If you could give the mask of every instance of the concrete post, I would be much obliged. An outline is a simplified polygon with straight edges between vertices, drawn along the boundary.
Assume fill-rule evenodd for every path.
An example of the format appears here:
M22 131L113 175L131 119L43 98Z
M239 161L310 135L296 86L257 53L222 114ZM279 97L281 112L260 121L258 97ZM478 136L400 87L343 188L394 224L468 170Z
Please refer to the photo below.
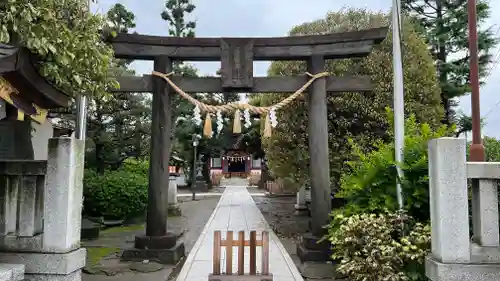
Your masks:
M466 160L466 140L454 138L440 138L429 141L429 175L431 226L432 231L431 235L432 241L432 254L434 258L443 263L453 263L470 262L470 256L469 221Z

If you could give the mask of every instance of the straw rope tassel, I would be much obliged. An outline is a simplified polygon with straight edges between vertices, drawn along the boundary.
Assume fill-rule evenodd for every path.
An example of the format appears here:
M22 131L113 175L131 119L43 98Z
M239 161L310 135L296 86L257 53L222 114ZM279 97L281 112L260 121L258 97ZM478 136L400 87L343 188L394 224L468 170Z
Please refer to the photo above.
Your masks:
M207 113L206 115L203 132L205 137L207 138L211 138L213 133L212 127L212 123L210 115L210 113Z
M264 132L264 137L267 138L271 137L272 133L272 128L270 120L270 116L268 112L266 115L265 121Z
M240 111L236 109L233 122L233 133L239 134L242 131L241 126L241 122Z
M276 110L286 106L292 102L297 98L303 95L304 91L317 79L327 77L329 72L324 72L313 74L306 72L305 74L311 78L300 88L290 96L271 106L260 107L247 104L241 104L237 102L233 102L222 105L209 105L197 100L178 87L169 77L173 75L173 71L165 74L154 70L151 74L156 76L161 77L180 95L185 99L194 105L199 107L202 112L226 112L235 111L233 123L233 133L241 133L241 129L240 110L248 109L251 113L256 113L261 115L266 114L266 117L264 127L264 137L270 137L272 132L269 111L272 110ZM204 134L211 137L213 133L211 129L211 120L209 115L207 115L204 128ZM206 121L210 119L210 123Z

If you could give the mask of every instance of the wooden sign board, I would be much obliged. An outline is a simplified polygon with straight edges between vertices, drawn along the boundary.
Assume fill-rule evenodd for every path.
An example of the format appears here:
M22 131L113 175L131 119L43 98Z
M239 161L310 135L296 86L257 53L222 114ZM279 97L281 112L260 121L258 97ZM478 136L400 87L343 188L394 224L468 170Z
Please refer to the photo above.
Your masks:
M253 89L253 40L234 38L220 39L221 55L221 71L222 87L226 89L236 88L237 89Z

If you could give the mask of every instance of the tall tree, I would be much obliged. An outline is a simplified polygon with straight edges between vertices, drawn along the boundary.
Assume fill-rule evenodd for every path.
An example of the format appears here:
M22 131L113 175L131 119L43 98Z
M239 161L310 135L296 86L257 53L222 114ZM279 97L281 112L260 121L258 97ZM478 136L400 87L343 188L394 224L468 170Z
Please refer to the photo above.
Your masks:
M136 28L135 19L135 15L131 12L127 10L125 6L119 3L114 4L106 14L107 23L109 27L111 32L115 34L120 33L128 33L130 28ZM124 67L127 68L132 62L132 60L115 59L116 64L120 67Z
M456 119L456 137L459 137L462 133L465 134L465 135L467 139L467 134L472 131L472 117L463 113L459 113ZM485 123L483 118L481 118L481 127L483 127Z
M147 154L150 134L151 107L150 100L145 94L135 93L115 93L111 94L90 97L87 115L87 147L86 164L87 168L95 169L99 173L103 173L107 169L118 169L125 160L131 157L140 158ZM106 20L111 30L117 33L127 32L135 26L135 15L120 4L115 4L106 14ZM131 61L115 59L111 72L114 77L133 75L134 71L128 68ZM75 120L76 109L73 107L71 114L64 119L68 120Z
M467 137L468 132L472 131L472 117L464 114L461 114L457 119L457 128L456 137L459 137L463 132Z
M89 155L87 163L93 166L98 172L102 172L108 168L115 169L121 166L124 160L131 157L142 158L147 154L150 134L151 107L150 100L145 94L135 93L116 93L111 96L97 97L92 100L87 119L89 137L92 141L93 147L92 155ZM114 31L118 33L128 33L131 29L136 27L134 14L126 9L127 8L118 2L106 13L106 17L109 24ZM124 60L117 60L117 66L113 71L116 76L121 76L134 74L134 71L129 69L129 66L132 61Z
M196 22L192 21L186 21L185 19L186 15L191 14L194 10L197 7L188 0L166 0L165 5L165 10L161 14L162 19L168 22L169 26L169 33L171 36L186 37L194 37L195 35Z
M173 97L173 114L175 122L173 131L174 135L173 150L171 151L188 162L191 158L192 152L191 138L195 131L195 126L187 116L192 112L192 105L187 101L175 94ZM195 10L195 5L191 4L186 0L167 0L165 3L165 8L161 13L161 18L168 23L168 27L169 35L179 37L194 37L196 25L195 21L185 21L186 15L191 13ZM173 67L173 71L178 75L193 77L198 77L198 70L193 66L189 64L184 64L180 61L175 61ZM185 168L189 168L188 164Z
M173 113L177 120L182 120L176 124L174 150L180 156L186 160L186 170L191 169L193 158L193 152L192 139L194 134L201 134L201 129L190 121L194 106L177 95L174 95L174 111ZM162 19L168 22L170 35L180 37L195 37L196 22L187 20L187 16L193 13L196 7L188 0L166 0L165 5L165 9L161 14ZM231 145L232 137L232 132L226 124L222 133L216 137L200 140L197 151L197 157L203 155L200 160L203 162L203 174L206 180L210 185L210 178L208 174L208 162L213 152L217 153ZM240 97L235 93L223 93L206 95L196 94L193 96L205 103L214 105L237 101ZM197 70L193 66L179 62L174 62L174 72L187 76L197 76ZM213 128L215 128L215 120L213 120ZM220 71L217 71L217 75L220 75ZM189 172L188 176L192 175Z
M179 37L194 37L195 33L196 23L193 21L186 21L186 16L192 13L196 7L195 5L191 4L189 0L166 0L165 5L165 9L161 13L161 18L168 22L168 27L169 35ZM173 71L179 75L195 77L198 76L198 70L191 65L177 61L174 62ZM174 95L174 99L173 101L174 105L173 116L184 116L188 107L188 102L187 102L179 97L178 95Z
M366 58L326 61L325 70L335 75L368 75L372 78L374 87L371 93L347 93L337 96L329 96L327 101L329 134L328 138L332 189L337 188L342 170L348 167L345 162L354 158L349 144L351 140L368 152L378 140L391 141L389 132L390 123L387 118L386 108L392 105L392 96L391 92L393 79L392 74L385 70L392 61L392 37L389 33L387 38ZM272 137L262 140L268 166L274 177L296 179L299 186L309 181L308 114L306 104L298 100L277 112L278 125L272 130ZM413 28L412 24L403 17L402 42L406 61L403 65L405 84L405 114L415 114L419 122L429 123L433 126L439 126L442 113L440 102L439 89L432 58L427 51L427 44ZM322 19L294 27L289 34L296 36L348 31L387 26L390 22L390 15L363 9L347 9L339 12L330 12ZM273 62L268 71L269 76L282 75L299 75L306 71L306 64L301 62ZM263 105L272 105L283 99L283 95L267 94L261 97Z
M454 122L454 108L457 104L456 98L464 95L470 92L469 82L468 25L467 0L403 0L403 11L410 15L421 28L419 29L425 36L437 68L441 91L441 102L445 112L443 123L448 124ZM478 32L479 62L480 77L484 82L491 59L490 51L497 43L496 37L490 28L481 28L490 14L490 8L488 2L484 0L479 0L477 4L477 21L479 28Z
M103 42L99 32L104 24L102 16L88 13L88 0L46 0L42 1L22 0L0 1L0 43L26 47L33 54L39 73L55 86L68 95L74 97L80 94L95 96L104 94L107 89L117 87L117 81L109 76L109 71L112 66L112 48ZM23 122L17 122L4 127L6 129L22 126L18 129L26 128L22 134L15 137L21 140L15 142L23 147L31 147L31 131L25 123L31 122L27 120ZM10 118L11 114L9 109L6 116ZM18 113L13 109L11 113Z
M136 28L135 19L135 15L131 12L127 10L125 6L117 2L107 13L106 15L108 23L113 30L118 33L128 33L130 28Z
M64 1L56 0L35 1L27 0L10 0L8 1L0 1L0 42L9 44L20 45L28 48L36 57L40 73L56 86L69 95L75 96L79 94L90 95L102 95L111 87L115 88L118 83L109 76L109 69L112 65L112 59L113 53L112 48L102 41L100 31L105 23L102 16L88 12L88 0L68 0Z

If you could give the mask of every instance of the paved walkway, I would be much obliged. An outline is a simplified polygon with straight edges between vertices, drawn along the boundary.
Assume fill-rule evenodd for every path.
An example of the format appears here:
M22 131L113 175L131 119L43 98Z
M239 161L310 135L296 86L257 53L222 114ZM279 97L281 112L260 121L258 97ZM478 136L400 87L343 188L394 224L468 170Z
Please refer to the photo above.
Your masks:
M196 193L196 199L208 197L214 197L221 196L221 194L215 193ZM192 194L178 194L177 197L180 198L191 198L192 196ZM267 195L263 192L258 192L256 193L252 193L251 196L257 196L264 197Z
M278 238L270 228L268 224L257 207L250 194L245 186L228 186L225 190L219 202L189 255L176 281L206 281L212 270L213 238L215 230L222 230L222 239L225 239L225 231L229 230L233 230L235 239L238 231L245 230L246 240L248 240L250 230L257 230L259 240L261 231L266 230L270 233L270 261L269 270L273 275L275 281L304 281L289 255ZM233 273L237 268L237 251L234 247L233 254ZM260 272L260 248L257 251L257 271ZM225 261L221 261L221 272L224 272ZM245 267L245 272L249 272L248 263ZM221 254L223 260L225 256L224 249ZM246 249L245 256L249 256L248 249ZM248 257L244 260L248 261Z

